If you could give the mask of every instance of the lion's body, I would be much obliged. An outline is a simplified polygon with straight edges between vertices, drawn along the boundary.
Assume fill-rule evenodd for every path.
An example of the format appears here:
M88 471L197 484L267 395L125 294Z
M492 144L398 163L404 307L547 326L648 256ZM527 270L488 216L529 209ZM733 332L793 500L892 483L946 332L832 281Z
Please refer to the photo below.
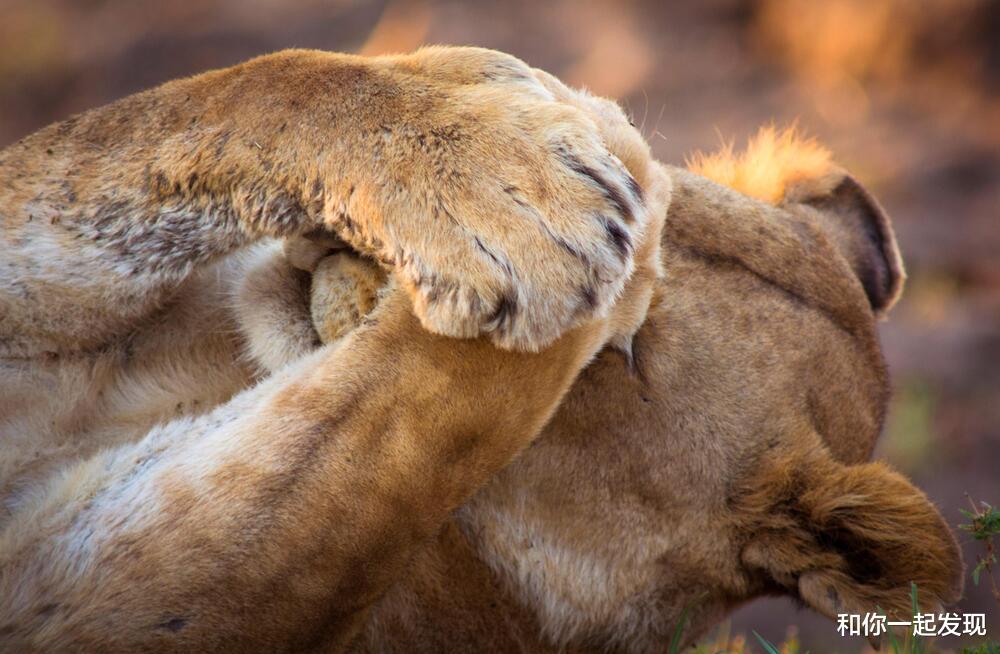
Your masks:
M904 606L910 579L919 580L929 603L954 599L958 559L954 544L929 502L896 474L865 462L881 426L888 384L875 329L875 313L891 304L901 275L892 243L871 254L825 203L840 187L823 181L818 211L804 185L787 207L763 203L680 169L661 169L614 116L542 78L562 102L589 107L607 145L639 183L651 228L635 229L626 268L632 278L610 312L585 321L553 308L563 336L538 354L505 352L484 341L432 336L416 320L447 333L486 333L497 342L536 348L552 336L552 327L476 323L477 309L432 310L442 294L405 272L356 331L340 338L365 313L328 284L319 308L316 271L310 308L309 274L294 270L274 242L236 253L230 243L168 284L135 282L152 293L129 310L101 309L100 294L86 295L71 330L60 324L78 289L105 289L97 279L51 296L43 276L29 277L44 255L31 238L64 253L78 250L61 232L10 220L17 195L0 197L9 265L29 279L27 294L5 296L6 357L0 360L0 641L25 649L345 649L364 651L662 650L684 609L690 609L689 639L738 604L764 592L790 592L827 614L875 600L892 611ZM851 533L883 575L857 576L852 548L816 535ZM928 537L922 548L880 548L894 527L918 525ZM365 218L353 247L384 256L368 237L381 227ZM62 188L65 165L18 187ZM585 278L558 263L550 271L555 289ZM435 232L420 247L444 258L449 234ZM615 208L632 201L605 189L597 195ZM435 51L443 78L464 77ZM581 259L608 254L599 247L589 254L562 240ZM507 254L523 246L494 233ZM125 304L129 296L112 283L113 302ZM584 289L585 306L609 302ZM251 211L263 216L276 208L271 199ZM86 183L74 178L74 196L86 196ZM887 297L871 292L887 276ZM574 244L590 239L567 227ZM265 228L261 235L300 234ZM87 338L114 334L96 346ZM666 211L662 240L654 236Z

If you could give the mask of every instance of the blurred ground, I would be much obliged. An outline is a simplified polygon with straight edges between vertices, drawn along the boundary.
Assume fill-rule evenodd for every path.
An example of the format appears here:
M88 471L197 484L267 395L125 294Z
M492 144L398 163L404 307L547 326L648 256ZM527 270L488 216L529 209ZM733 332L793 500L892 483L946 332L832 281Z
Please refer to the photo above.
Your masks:
M394 2L376 1L184 0L171 3L121 0L0 0L0 147L52 121L175 77L231 64L257 54L293 46L373 53L411 49L423 43L475 44L508 51L573 83L622 99L663 160L680 163L694 149L715 149L723 137L741 142L762 123L793 121L831 146L840 161L871 187L892 215L910 275L907 292L882 332L897 391L879 454L913 477L955 525L963 520L957 509L968 506L964 493L1000 504L1000 75L1000 3L989 0L868 1L864 0L705 0L694 2ZM732 623L734 633L756 630L778 642L789 624L798 624L804 651L857 651L863 643L838 639L832 624L785 601L760 601L740 611ZM986 612L994 640L1000 635L1000 607L971 582L960 612ZM975 560L976 544L964 541L967 562Z

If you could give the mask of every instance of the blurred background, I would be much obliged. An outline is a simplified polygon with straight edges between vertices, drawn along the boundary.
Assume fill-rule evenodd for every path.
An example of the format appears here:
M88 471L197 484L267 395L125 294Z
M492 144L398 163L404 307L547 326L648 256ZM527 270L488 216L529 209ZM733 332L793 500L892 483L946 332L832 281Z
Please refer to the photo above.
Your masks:
M762 123L793 123L823 141L880 199L893 218L910 277L905 296L881 330L896 389L890 419L877 454L910 475L938 505L951 525L967 522L959 511L972 499L1000 502L1000 2L985 0L773 0L480 2L396 0L177 0L0 0L0 148L48 123L164 81L291 46L371 53L406 51L425 43L470 44L505 50L574 84L620 99L662 160L678 164L695 149L711 150L732 139L739 147ZM773 641L783 640L790 625L796 625L803 650L857 652L864 641L838 638L833 624L783 600L761 600L741 610L732 619L731 633L758 631ZM986 613L992 640L1000 640L1000 609L985 579L977 587L970 582L959 611ZM983 547L958 530L967 562L974 563Z

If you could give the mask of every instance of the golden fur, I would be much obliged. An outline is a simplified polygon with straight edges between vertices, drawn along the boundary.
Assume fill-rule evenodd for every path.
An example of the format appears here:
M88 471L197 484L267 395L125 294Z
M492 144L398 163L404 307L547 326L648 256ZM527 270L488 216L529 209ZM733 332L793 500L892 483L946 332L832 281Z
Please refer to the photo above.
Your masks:
M746 149L737 154L732 143L725 144L719 151L708 154L699 151L688 158L687 166L693 172L759 200L776 204L784 197L788 186L800 181L826 179L838 172L829 151L815 140L801 136L793 126L780 131L773 126L761 128L749 141Z
M438 47L402 57L365 59L320 53L283 53L161 87L42 131L0 153L0 338L0 502L0 649L16 651L659 651L689 608L688 642L741 602L763 593L789 593L822 612L905 609L910 579L919 582L926 605L955 600L962 582L957 547L939 515L918 489L882 466L865 463L881 425L888 385L873 321L896 297L903 274L885 214L853 179L839 172L782 183L781 203L768 205L684 170L660 166L614 104L573 90L503 54ZM269 235L287 237L284 248L274 241L235 251Z

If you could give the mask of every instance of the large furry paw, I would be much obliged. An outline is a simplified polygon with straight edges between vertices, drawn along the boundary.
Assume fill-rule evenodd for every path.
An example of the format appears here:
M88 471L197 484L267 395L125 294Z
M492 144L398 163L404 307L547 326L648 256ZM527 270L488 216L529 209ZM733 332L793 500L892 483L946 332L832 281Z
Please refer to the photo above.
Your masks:
M394 60L392 70L405 72L403 120L386 121L366 136L361 147L373 155L373 178L352 184L345 201L325 213L326 226L357 249L383 261L412 296L415 312L428 330L455 337L474 337L485 333L500 347L537 351L580 322L605 315L633 270L635 249L648 221L640 182L616 149L620 139L607 130L632 130L623 114L609 117L588 111L587 105L560 98L525 63L502 53L470 48L431 48ZM629 147L646 147L636 133Z

